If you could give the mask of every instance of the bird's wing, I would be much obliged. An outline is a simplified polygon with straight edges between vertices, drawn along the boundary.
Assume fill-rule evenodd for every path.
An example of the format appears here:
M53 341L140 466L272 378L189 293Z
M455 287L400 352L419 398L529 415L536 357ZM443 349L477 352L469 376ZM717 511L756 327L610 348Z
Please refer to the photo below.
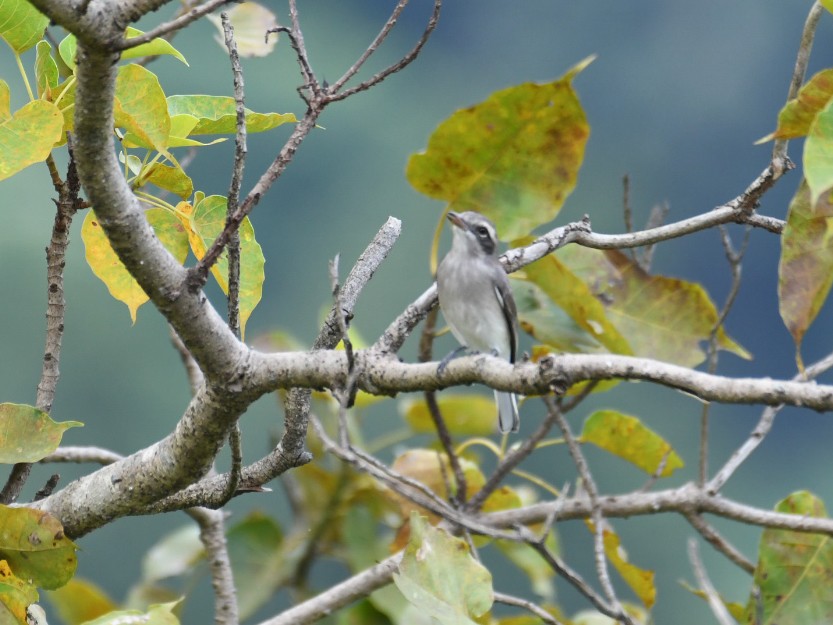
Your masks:
M500 305L508 329L510 342L510 356L509 361L515 364L518 344L517 308L508 278L507 278L501 265L497 267L501 274L494 282L494 288L497 299Z

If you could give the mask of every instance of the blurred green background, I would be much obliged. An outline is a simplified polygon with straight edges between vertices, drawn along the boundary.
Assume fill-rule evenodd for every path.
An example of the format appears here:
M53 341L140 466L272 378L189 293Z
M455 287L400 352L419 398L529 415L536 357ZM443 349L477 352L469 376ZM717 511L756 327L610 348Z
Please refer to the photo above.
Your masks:
M402 237L360 300L352 327L372 342L390 321L429 285L428 249L442 205L412 191L402 174L409 155L422 149L435 125L459 108L477 103L496 90L522 82L551 80L591 53L599 58L574 81L592 129L578 186L555 223L560 224L589 213L598 232L622 232L622 176L629 173L636 224L643 223L653 205L668 201L671 221L706 211L738 195L767 164L771 147L752 144L772 130L785 97L802 26L811 2L702 1L598 2L470 0L447 2L437 31L415 63L376 88L329 108L287 171L255 210L252 220L267 260L265 293L246 330L249 342L274 329L286 329L308 346L316 334L321 310L329 303L327 260L340 252L343 275L389 214L403 220ZM100 445L125 454L149 444L170 431L189 399L186 378L160 315L146 305L132 328L125 305L113 300L86 266L78 230L84 215L76 217L66 271L66 333L54 419L83 421L87 427L68 431L65 443ZM45 253L54 213L46 167L34 166L0 185L5 219L0 234L0 400L33 404L43 348L45 293ZM830 416L794 409L783 411L765 444L728 485L727 494L767 508L795 489L806 488L833 502L828 446L833 434ZM791 377L795 372L792 341L779 318L776 293L779 241L761 230L752 234L739 301L728 321L727 332L756 356L749 363L727 354L719 371L732 375ZM679 578L693 580L684 541L695 532L683 521L670 515L613 522L633 562L656 571L659 590L654 622L685 625L712 621L706 606L678 585ZM334 82L364 49L386 19L393 2L303 0L298 3L311 62L320 76ZM121 520L79 541L79 570L120 600L139 575L141 554L168 530L189 521L182 515ZM625 385L591 401L572 417L576 428L593 407L615 407L638 415L670 441L688 464L674 484L696 476L700 404L687 396L642 385ZM174 39L191 67L166 57L151 64L167 93L231 94L229 63L211 24L203 20ZM731 281L717 233L709 231L658 247L654 271L703 283L720 305ZM285 39L271 57L244 61L247 106L253 110L304 113L294 88L300 83L296 61ZM717 467L754 426L760 411L751 407L715 407L712 414L712 465ZM368 69L372 72L399 58L420 35L430 9L428 0L414 0ZM268 451L267 436L280 431L281 418L274 396L256 403L242 421L245 459L252 460ZM202 149L189 169L197 188L209 194L227 192L232 147L229 143ZM744 602L751 580L706 546L702 551L713 582L727 599ZM289 134L286 127L250 138L244 190L250 188ZM622 492L640 485L643 478L613 459L588 451L604 492ZM594 576L589 537L582 526L561 527L565 559L590 579ZM255 507L289 521L279 483L271 494L242 496L230 505L236 519ZM804 360L810 363L830 350L831 325L829 305L805 338ZM794 172L763 199L762 212L782 218L801 175ZM759 529L720 522L715 525L749 557L754 559ZM822 17L810 73L830 64L833 17ZM208 586L203 580L185 614L186 623L205 622L211 613ZM11 53L0 54L0 75L11 84L14 107L25 101ZM575 475L565 453L559 462L534 468L557 486ZM30 497L54 469L63 474L62 485L89 467L39 467L25 494ZM383 431L399 423L393 402L367 416L366 427ZM559 583L559 596L570 612L588 606L565 584ZM532 401L524 409L521 436L530 432L543 410ZM524 593L527 586L516 574L495 579L505 592ZM344 571L321 566L316 570L321 586L344 577ZM280 596L258 615L265 618L287 602ZM170 13L162 11L138 25L146 30ZM284 2L264 2L286 21ZM793 143L790 156L800 163L801 144ZM401 354L413 359L413 340ZM452 346L443 338L438 353Z

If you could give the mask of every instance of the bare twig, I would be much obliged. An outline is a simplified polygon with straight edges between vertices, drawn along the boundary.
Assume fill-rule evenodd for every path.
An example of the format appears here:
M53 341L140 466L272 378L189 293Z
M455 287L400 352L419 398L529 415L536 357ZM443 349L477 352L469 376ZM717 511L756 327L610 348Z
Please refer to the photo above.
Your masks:
M820 2L816 1L811 7L805 22L800 42L793 73L788 90L787 101L793 100L797 95L805 77L815 34L818 23L824 10ZM773 146L772 161L778 163L784 163L788 161L787 153L788 141L784 139L776 139Z
M696 540L691 537L688 542L688 547L689 557L700 587L706 596L709 605L712 612L721 625L734 625L735 621L730 614L717 593L707 574L700 558Z
M58 483L60 479L60 474L52 474L42 488L37 491L32 501L38 501L47 497L53 492Z
M61 446L38 462L43 463L91 463L103 465L111 464L123 458L123 456L117 453L107 449L96 447Z
M694 528L716 549L725 555L728 559L750 575L754 573L755 567L745 556L732 545L698 514L688 514L684 516Z
M226 4L237 1L238 0L207 0L203 3L182 14L170 21L162 24L142 35L132 38L126 38L118 42L113 46L114 50L123 51L149 42L155 38L170 34L187 26L201 17Z
M207 553L215 600L215 615L214 624L219 625L238 625L239 621L237 597L225 533L224 524L225 513L221 511L202 508L192 508L186 511L198 524L200 528L200 539Z
M508 605L518 607L528 611L538 617L544 622L553 625L563 625L560 621L548 612L534 603L526 599L503 593L495 592L494 597L495 601Z

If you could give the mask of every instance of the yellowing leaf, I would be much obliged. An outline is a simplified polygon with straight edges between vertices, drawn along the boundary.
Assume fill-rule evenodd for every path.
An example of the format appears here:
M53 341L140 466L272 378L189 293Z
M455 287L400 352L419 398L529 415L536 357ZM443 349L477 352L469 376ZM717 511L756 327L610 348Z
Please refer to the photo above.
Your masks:
M827 11L832 12L833 12L833 0L821 0L821 4Z
M815 74L806 84L802 86L796 98L788 102L779 113L777 130L757 142L761 143L773 139L791 139L807 135L812 124L817 115L828 103L833 95L833 69L826 69Z
M426 152L411 156L407 168L407 178L413 187L428 196L448 202L452 211L474 210L492 218L502 238L511 240L527 234L534 228L553 219L575 185L589 131L584 112L572 87L572 79L590 60L578 65L558 80L544 84L527 83L494 93L482 103L457 111L431 134Z
M47 593L47 597L61 620L67 625L79 625L117 609L117 605L106 594L103 590L90 581L74 578L62 587Z
M833 188L833 101L830 101L816 116L810 127L804 146L803 160L805 177L811 193L811 200L814 204L823 193Z
M43 36L49 22L48 18L37 10L27 0L0 0L0 35L17 54L21 53L35 45Z
M240 241L240 286L239 293L241 334L245 336L245 326L252 312L262 298L262 289L265 278L264 266L265 261L261 247L255 239L254 230L249 219L245 218L239 229ZM224 228L227 209L227 198L215 195L206 197L196 205L190 218L188 233L191 248L197 258L201 259L209 247ZM228 294L228 256L226 250L212 268L212 273L220 286L224 293Z
M177 166L171 166L160 163L155 163L143 172L138 183L139 187L147 182L155 185L162 189L169 191L177 195L183 199L186 199L192 195L194 190L192 179L187 175L181 167Z
M128 49L123 52L121 56L122 59L140 58L144 57L153 56L167 55L175 57L187 66L189 66L184 56L166 40L161 38L154 38L149 42ZM144 32L134 28L128 27L125 35L127 39L134 38L144 34Z
M51 47L49 43L45 41L40 41L37 45L36 51L35 74L38 92L40 98L47 94L47 99L51 100L51 92L58 84L58 68L51 54Z
M167 154L167 143L170 131L170 120L164 93L155 74L140 65L131 64L119 68L116 84L116 97L114 105L115 121L116 126L123 128L137 138L137 145Z
M760 592L749 599L742 623L760 623L764 625L804 625L812 623L833 623L833 586L829 583L833 574L833 544L829 536L788 530L765 529L761 537L757 564L753 582ZM792 494L775 506L777 512L820 518L827 517L823 502L809 492L801 491Z
M37 462L55 450L60 443L64 431L73 427L82 427L82 423L76 421L56 422L51 419L48 414L32 406L8 403L1 403L0 408L0 463L12 464L22 462Z
M42 511L25 508L0 506L0 560L5 560L15 575L19 578L29 580L37 586L48 589L55 589L66 583L73 575L77 566L76 547L64 534L62 526L57 519Z
M134 324L136 319L136 312L149 298L121 262L110 244L93 211L89 211L82 225L81 234L85 247L86 260L97 277L104 282L113 297L127 305ZM165 209L154 208L146 211L146 217L162 243L180 263L184 263L188 250L188 238L180 220Z
M684 466L682 460L668 443L660 436L644 425L638 418L610 410L599 410L590 415L585 421L581 437L582 441L594 444L624 459L650 474L654 474L664 461L663 469L659 475L663 477L669 476L678 468Z
M15 623L21 625L27 625L27 607L38 600L38 594L34 586L30 581L22 579L15 575L5 560L0 559L0 622L4 625Z
M649 610L656 601L656 588L654 582L654 572L640 568L629 562L626 554L621 545L618 535L610 529L606 528L603 531L603 539L605 555L626 583ZM593 531L593 524L588 521L587 524L590 530Z
M4 122L11 118L10 95L10 90L8 84L0 78L0 122Z
M444 393L436 398L442 415L450 433L463 436L482 436L494 433L497 423L497 410L493 397L477 394L458 394ZM399 405L399 409L411 429L417 433L432 433L436 432L427 404L424 399L403 400Z
M278 26L276 15L258 2L248 2L244 4L235 6L227 11L231 25L234 30L234 37L240 56L245 57L260 57L265 56L272 52L277 42L277 36L273 34L266 40L266 31ZM225 50L224 34L220 18L213 15L207 15L208 19L219 29L219 35L214 38Z
M61 137L63 126L63 118L58 108L52 103L42 100L35 100L16 111L12 117L0 124L0 180L5 179L33 164L44 161L50 153L53 146Z
M595 295L605 306L607 316L622 336L626 337L634 355L653 358L685 366L694 366L703 361L705 354L700 344L707 340L718 316L715 306L701 285L678 279L647 274L622 253L614 250L604 252L576 246L568 246L558 251L558 258L576 275L591 287ZM745 359L750 355L721 329L717 333L718 346Z
M438 620L445 625L475 625L472 619L481 616L490 609L494 601L491 573L472 557L465 542L431 526L425 518L415 513L411 515L411 536L398 570L394 575L394 582L406 599L426 614Z
M187 115L195 117L200 121L188 132L188 135L217 134L236 134L236 105L233 97L221 96L195 95L176 95L166 98L170 116ZM266 131L286 123L295 123L297 120L294 114L258 113L246 109L246 128L249 133Z
M814 203L810 199L810 191L803 181L790 204L785 228L781 238L782 247L779 268L779 311L799 350L806 331L814 320L827 297L833 284L833 216L833 205L829 194L825 194Z

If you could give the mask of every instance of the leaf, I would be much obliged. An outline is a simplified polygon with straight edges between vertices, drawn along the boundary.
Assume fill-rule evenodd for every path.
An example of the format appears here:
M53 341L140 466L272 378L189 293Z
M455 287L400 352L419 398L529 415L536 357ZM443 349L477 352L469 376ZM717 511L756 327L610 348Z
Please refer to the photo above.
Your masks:
M425 518L413 512L411 516L411 536L398 570L394 575L394 582L406 599L420 609L445 625L474 624L472 619L483 615L490 609L494 601L491 573L470 555L468 546L465 542L431 526Z
M52 57L50 44L45 41L39 41L36 50L35 74L39 98L46 94L48 100L52 101L51 94L53 88L57 87L59 78L57 65Z
M189 198L193 193L194 189L192 180L184 171L180 166L171 166L160 163L155 163L147 169L143 171L140 178L136 183L140 186L149 183L153 184L161 189L169 191L177 195L183 199Z
M832 12L833 12L833 0L821 0L821 4L827 11Z
M38 600L38 594L33 584L16 577L5 560L0 559L0 624L5 625L15 623L22 625L27 625L27 607Z
M128 306L132 322L136 322L136 312L149 298L121 262L109 242L94 213L91 209L86 216L80 233L85 246L86 259L93 272L107 287L112 296ZM188 250L188 239L181 221L167 210L158 208L146 210L146 217L162 243L180 263L184 263Z
M1 403L0 408L0 463L11 464L25 462L37 462L54 451L60 443L64 432L71 427L83 427L83 423L76 421L55 422L44 412L32 406L9 403Z
M593 294L589 286L571 271L555 255L549 255L524 268L526 277L535 284L583 330L596 342L604 347L611 353L630 355L633 353L628 342L616 327L609 319L604 306Z
M706 355L699 344L707 340L718 318L718 312L702 285L678 279L647 274L622 253L615 250L601 251L575 246L569 246L558 251L559 259L575 274L589 285L594 294L605 306L607 316L622 336L626 336L634 355L652 358L688 367L701 363ZM718 346L743 358L750 358L748 352L729 337L722 328L717 333Z
M252 615L270 599L289 571L291 563L283 555L282 549L284 537L280 526L271 518L261 513L254 512L228 530L227 538L229 555L233 571L241 621Z
M278 39L276 35L272 35L266 38L266 32L278 26L277 18L270 10L256 2L247 2L246 4L235 6L227 11L230 22L234 32L234 38L237 45L238 52L241 57L260 57L268 55L274 48ZM219 36L215 36L215 40L225 49L224 34L221 19L213 14L206 17L219 29Z
M540 554L527 543L499 540L494 542L498 549L517 567L528 577L532 585L532 589L535 594L546 600L551 601L555 598L555 590L553 582L555 575L554 570Z
M226 141L226 138L218 138L209 142L202 142L189 138L188 136L198 124L200 120L192 115L185 114L171 115L171 127L168 142L169 147L195 147L211 145Z
M64 534L62 526L57 519L42 511L25 508L14 508L0 505L0 560L5 560L15 575L45 589L54 589L66 584L73 575L77 566L76 547Z
M48 17L42 14L26 0L0 0L0 35L18 55L37 44L42 38L49 21Z
M590 415L585 421L581 437L582 442L591 443L633 464L649 474L654 474L664 462L663 468L659 475L666 478L684 465L682 460L673 449L663 438L647 427L637 418L612 410L598 410Z
M119 68L116 83L116 95L114 105L115 125L132 134L133 142L142 147L151 148L167 155L168 139L171 125L164 93L155 74L140 65L131 64Z
M204 557L205 551L199 536L199 527L192 523L183 526L167 534L147 551L142 560L142 581L153 583L164 579L181 575L193 569L196 564Z
M458 394L444 393L436 398L438 406L450 433L455 435L466 436L482 436L494 434L497 423L497 409L493 398L478 394ZM431 418L427 403L422 398L418 399L413 398L400 402L399 409L410 428L416 433L435 433L436 429Z
M8 84L0 78L0 122L5 122L11 118L10 91Z
M157 37L148 42L123 51L120 59L143 58L143 57L169 55L175 57L187 66L188 64L184 56L165 39ZM128 26L125 36L128 39L137 37L143 35L144 32Z
M803 160L805 177L811 193L811 202L816 203L821 194L833 188L833 99L820 111L812 123L804 147Z
M58 51L62 60L70 69L74 71L76 66L75 60L77 51L77 41L74 35L69 34L58 44Z
M111 612L84 624L85 625L131 625L135 624L148 625L179 625L180 621L175 614L175 610L180 606L180 601L163 604L159 604L151 605L146 612L138 610L121 610Z
M191 135L216 134L236 134L236 107L234 98L223 96L195 95L175 95L167 98L167 103L170 116L187 115L195 117L199 120L195 127L187 134ZM246 108L246 128L249 133L263 132L272 129L285 123L295 123L297 119L293 113L284 114L272 113L265 114L253 112Z
M807 135L812 124L819 112L826 106L833 96L833 69L825 69L816 74L802 86L796 97L788 102L779 113L777 130L755 143L762 143L774 139L792 139Z
M61 588L47 593L47 597L63 623L67 625L79 625L117 609L117 605L108 597L104 591L90 581L74 578Z
M753 584L759 589L759 596L750 596L743 622L747 624L770 625L801 625L829 623L833 622L833 586L829 583L833 572L833 547L829 536L789 530L765 529L762 533ZM809 492L800 491L790 495L775 506L776 512L821 518L827 517L823 502Z
M805 333L814 320L825 301L833 284L833 205L829 193L811 203L808 186L803 180L790 204L785 227L781 239L782 246L779 267L779 312L799 351Z
M490 217L504 240L511 240L527 234L534 228L553 219L576 183L590 129L572 84L572 80L593 58L580 63L561 78L546 84L526 83L497 92L480 104L456 111L432 133L425 152L411 156L407 168L407 179L415 189L431 197L448 202L450 211L474 210Z
M245 326L254 309L260 301L265 277L264 267L265 261L261 246L257 243L251 222L247 216L239 227L240 243L240 284L239 295L241 335L245 336ZM190 218L188 232L191 248L197 259L201 259L209 247L224 228L227 209L227 199L222 196L215 195L206 197L196 205ZM228 294L228 254L225 250L212 268L212 273L220 286L224 293Z
M52 103L41 99L30 102L14 113L12 117L0 124L0 180L6 179L33 164L44 161L49 155L54 144L61 139L63 127L63 117L59 109Z
M611 529L606 526L603 530L603 539L605 554L607 558L630 588L649 610L656 601L656 587L654 583L654 572L640 568L629 562L626 553L622 547L618 535ZM588 520L587 524L591 532L594 531L594 526Z

